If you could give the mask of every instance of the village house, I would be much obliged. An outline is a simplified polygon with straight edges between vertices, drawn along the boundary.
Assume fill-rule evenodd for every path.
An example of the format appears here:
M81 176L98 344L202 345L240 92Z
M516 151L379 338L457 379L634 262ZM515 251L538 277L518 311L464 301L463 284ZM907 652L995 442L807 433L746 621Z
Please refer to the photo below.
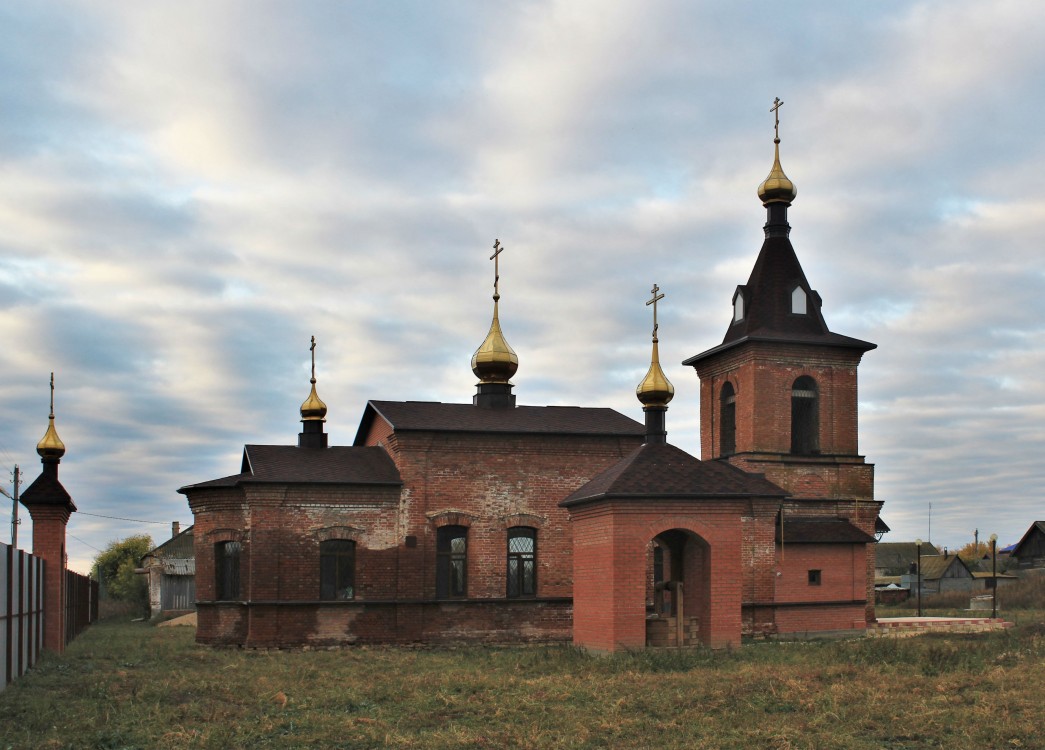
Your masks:
M136 572L146 576L149 595L149 614L151 619L187 614L195 609L195 559L193 529L192 525L181 532L179 522L173 522L172 527L172 537L147 553L142 557Z
M1045 521L1035 521L1012 549L1011 554L1012 559L1016 560L1016 570L1020 572L1031 570L1045 570Z
M644 409L644 425L606 408L517 405L513 387L520 359L502 334L500 322L500 243L494 243L493 315L488 334L470 362L478 382L470 403L368 401L352 446L328 446L323 426L329 411L316 392L314 338L311 390L300 410L303 427L295 446L246 445L238 474L181 487L193 511L199 642L263 647L387 642L566 641L601 652L655 645L737 645L745 635L770 637L861 632L874 618L874 545L880 505L873 497L873 470L857 449L857 366L872 344L831 332L789 240L787 211L797 192L781 168L777 137L773 167L757 193L767 211L764 242L747 283L735 288L729 325L722 343L686 360L700 380L701 461L667 442L666 411L675 392L659 362L657 304L665 296L652 286L652 364L635 392Z

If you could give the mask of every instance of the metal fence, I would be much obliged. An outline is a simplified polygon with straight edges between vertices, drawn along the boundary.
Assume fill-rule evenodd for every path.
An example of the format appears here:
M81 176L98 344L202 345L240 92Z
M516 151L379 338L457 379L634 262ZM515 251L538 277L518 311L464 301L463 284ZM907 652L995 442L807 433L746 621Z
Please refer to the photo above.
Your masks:
M29 554L5 544L0 544L0 620L0 640L4 645L4 671L0 690L25 673L38 660L43 644L44 570L44 561Z
M0 682L0 690L28 671L39 659L44 640L45 561L5 544L0 543L0 642L4 649L3 678ZM65 643L69 642L98 617L98 583L85 576L65 570Z

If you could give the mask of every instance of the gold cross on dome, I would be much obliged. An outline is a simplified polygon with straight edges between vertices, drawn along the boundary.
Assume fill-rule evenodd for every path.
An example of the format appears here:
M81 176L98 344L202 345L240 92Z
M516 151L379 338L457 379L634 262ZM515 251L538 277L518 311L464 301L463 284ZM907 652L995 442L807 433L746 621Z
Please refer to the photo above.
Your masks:
M50 377L50 418L54 418L54 374L52 370Z
M499 239L495 239L495 242L493 246L494 252L489 258L495 262L495 297L499 297L499 254L504 251L504 247L499 244Z
M652 298L646 302L646 306L653 305L653 316L654 320L653 335L654 342L657 338L658 325L657 318L657 302L665 297L664 293L660 293L660 287L655 283L651 290Z
M310 348L312 363L311 367L312 367L311 377L314 384L315 380L315 358L316 340L314 334L311 338L311 344Z
M779 109L784 102L778 97L776 97L773 105L770 110L774 114L775 118L774 131L775 129L775 139L779 142Z

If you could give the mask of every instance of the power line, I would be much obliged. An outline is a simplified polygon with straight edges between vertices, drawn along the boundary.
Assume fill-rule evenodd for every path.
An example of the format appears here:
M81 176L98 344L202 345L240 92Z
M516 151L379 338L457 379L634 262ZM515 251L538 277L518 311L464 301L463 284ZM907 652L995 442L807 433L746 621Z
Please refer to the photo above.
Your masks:
M125 518L99 514L95 514L82 511L77 511L78 515L83 515L125 521L139 523L163 525L168 525L168 522L164 521L150 521L146 520Z
M104 551L88 543L72 534L67 532L68 536L69 536L83 544L97 551L102 552Z

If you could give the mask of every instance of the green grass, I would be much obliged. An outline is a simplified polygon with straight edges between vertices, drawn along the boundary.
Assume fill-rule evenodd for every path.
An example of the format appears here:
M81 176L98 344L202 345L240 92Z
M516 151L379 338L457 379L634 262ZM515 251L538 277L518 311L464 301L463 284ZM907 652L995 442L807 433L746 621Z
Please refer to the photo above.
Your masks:
M0 693L0 748L470 748L475 747L568 748L1043 748L1041 696L1045 694L1045 629L1038 620L1010 631L980 635L799 643L757 643L732 651L650 651L599 658L568 647L359 648L336 651L260 652L196 646L192 628L162 628L109 621L93 625L60 657L46 657L31 673Z

